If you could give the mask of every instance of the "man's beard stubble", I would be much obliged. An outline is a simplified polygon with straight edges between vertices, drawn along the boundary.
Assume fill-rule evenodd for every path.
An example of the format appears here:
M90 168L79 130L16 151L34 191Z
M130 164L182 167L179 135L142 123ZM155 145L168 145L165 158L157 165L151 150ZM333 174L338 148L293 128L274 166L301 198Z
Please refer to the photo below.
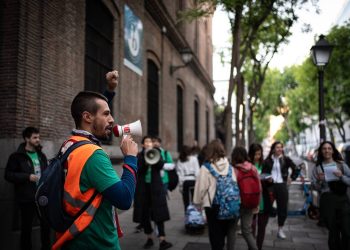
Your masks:
M93 130L96 132L93 134L97 139L102 140L106 140L110 138L110 136L109 136L105 133L101 134L101 135L96 133L98 130L99 132L98 125L97 127L96 123L93 124ZM105 129L104 130L105 132Z

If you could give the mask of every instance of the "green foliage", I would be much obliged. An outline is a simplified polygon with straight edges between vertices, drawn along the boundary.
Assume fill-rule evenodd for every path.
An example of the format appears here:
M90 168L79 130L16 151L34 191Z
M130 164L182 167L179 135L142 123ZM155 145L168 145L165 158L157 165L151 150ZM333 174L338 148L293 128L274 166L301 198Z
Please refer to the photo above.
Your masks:
M276 141L277 140L280 141L287 142L289 138L288 131L284 123L282 127L277 133L276 133L274 137Z
M257 107L257 111L260 115L256 117L263 120L270 115L278 115L279 109L285 105L288 107L288 124L293 134L297 134L314 124L318 121L319 104L318 79L318 69L312 62L311 58L307 58L301 65L287 68L282 72L275 70L268 70L265 82L260 93L260 101ZM324 72L325 106L326 116L330 124L336 124L337 119L349 119L350 115L350 30L350 23L343 26L337 26L333 27L327 37L328 42L334 45L334 47L330 61ZM283 129L275 136L285 141L288 139L288 133ZM284 97L285 102L281 102L281 97ZM311 121L306 125L306 118Z
M328 115L336 112L344 112L350 118L350 61L350 23L345 24L347 25L341 26L336 26L332 28L330 32L327 36L327 40L334 45L334 47L329 64L328 65L325 70L325 103L326 111Z
M192 20L212 15L215 9L220 6L223 10L227 12L231 27L232 43L231 52L231 68L236 68L238 77L234 77L231 71L230 82L228 97L228 103L231 103L232 91L237 87L237 107L243 103L239 101L243 100L243 85L240 77L242 69L244 70L244 79L250 84L249 89L249 94L251 97L249 104L252 111L259 112L254 117L253 121L261 122L263 119L268 124L268 117L272 114L278 114L281 103L281 96L285 97L288 90L296 88L296 84L295 77L293 73L284 76L279 72L270 71L268 80L271 84L261 91L261 86L264 81L267 67L273 56L278 50L280 45L285 42L291 34L290 29L293 24L297 19L295 10L301 7L308 0L266 0L262 1L250 0L197 0L192 7L180 13L180 19ZM230 131L232 127L230 117L226 115L225 120L226 127L225 132L227 136L231 136ZM258 136L267 130L265 125L261 126L254 122ZM298 116L294 116L293 123L296 127L303 127L298 122ZM241 130L240 125L236 116L236 129ZM223 51L219 51L221 58L226 55ZM310 0L312 2L316 4L317 0ZM236 141L240 140L236 135ZM220 62L224 63L223 58ZM230 144L225 146L229 148ZM239 115L238 111L235 116Z
M268 133L269 129L269 116L264 116L260 117L259 112L254 112L254 114L253 114L255 118L254 121L255 141L261 143L266 137Z

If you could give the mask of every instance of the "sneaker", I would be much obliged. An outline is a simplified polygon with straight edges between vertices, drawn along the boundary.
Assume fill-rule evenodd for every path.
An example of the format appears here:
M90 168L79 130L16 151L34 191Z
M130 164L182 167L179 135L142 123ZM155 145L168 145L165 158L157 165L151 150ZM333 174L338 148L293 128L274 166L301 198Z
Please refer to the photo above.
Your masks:
M149 238L148 240L147 238L147 240L143 247L144 249L148 249L152 247L154 244L153 240Z
M282 228L281 228L279 229L278 230L277 237L281 239L286 239L286 236Z
M172 244L171 243L164 240L160 242L159 246L159 250L164 250L172 247Z

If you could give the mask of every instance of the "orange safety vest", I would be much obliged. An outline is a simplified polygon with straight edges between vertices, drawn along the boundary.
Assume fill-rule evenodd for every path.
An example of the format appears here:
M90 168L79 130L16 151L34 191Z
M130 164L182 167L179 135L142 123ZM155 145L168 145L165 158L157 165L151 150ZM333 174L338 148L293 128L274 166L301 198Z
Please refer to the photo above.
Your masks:
M85 164L89 158L97 149L101 149L102 148L94 144L87 144L81 146L76 149L68 156L67 163L67 168L68 170L64 186L63 204L66 212L72 216L77 214L93 195L96 189L92 188L81 194L80 185L80 177ZM57 240L52 247L53 250L58 249L64 245L67 241L71 240L87 228L92 221L96 212L102 201L102 195L98 193L92 202L87 208L74 222L64 233L57 234ZM77 141L88 140L87 138L79 136L72 136L68 141Z

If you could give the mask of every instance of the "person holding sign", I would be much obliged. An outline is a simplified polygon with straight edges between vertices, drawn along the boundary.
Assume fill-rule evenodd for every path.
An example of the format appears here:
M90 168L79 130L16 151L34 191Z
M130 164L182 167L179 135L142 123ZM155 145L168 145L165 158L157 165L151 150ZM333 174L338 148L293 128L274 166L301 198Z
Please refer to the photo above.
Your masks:
M345 164L341 155L332 142L328 141L324 141L319 146L316 166L313 170L312 177L312 186L321 193L320 202L320 209L321 217L329 231L328 240L328 245L330 250L346 250L350 249L350 202L347 196L347 190L350 185L350 168Z

